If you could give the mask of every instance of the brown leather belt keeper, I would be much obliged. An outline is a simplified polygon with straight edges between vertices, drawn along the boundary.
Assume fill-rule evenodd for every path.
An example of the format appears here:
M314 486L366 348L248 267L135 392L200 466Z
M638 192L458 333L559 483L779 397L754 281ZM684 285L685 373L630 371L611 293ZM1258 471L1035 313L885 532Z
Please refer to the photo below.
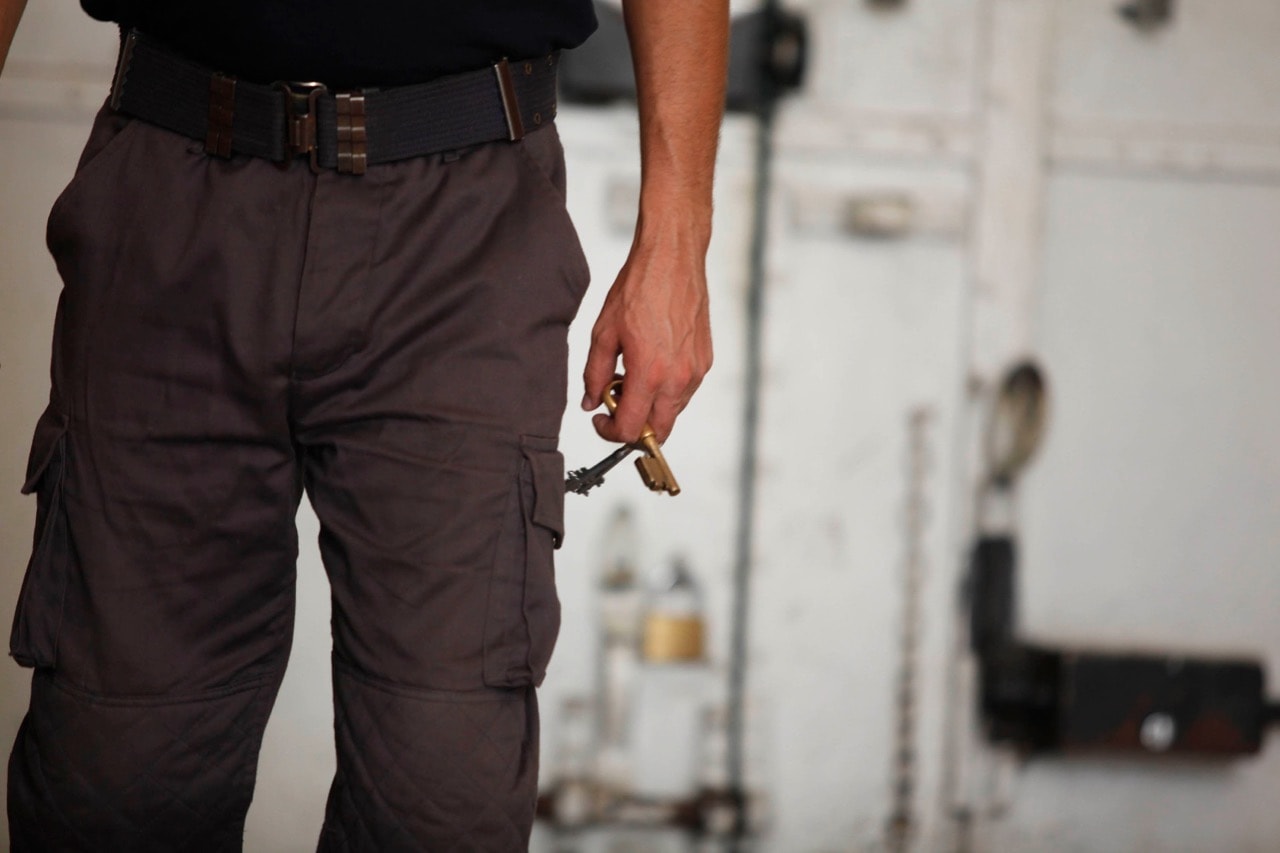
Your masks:
M206 136L205 149L211 155L227 158L232 155L232 130L234 121L235 91L236 79L214 73L210 79L209 129Z

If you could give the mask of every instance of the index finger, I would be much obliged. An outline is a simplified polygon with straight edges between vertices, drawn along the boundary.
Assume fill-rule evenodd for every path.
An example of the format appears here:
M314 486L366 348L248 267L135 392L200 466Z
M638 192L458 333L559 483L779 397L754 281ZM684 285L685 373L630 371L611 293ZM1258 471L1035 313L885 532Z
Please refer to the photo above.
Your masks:
M617 406L611 415L597 415L593 421L598 433L607 440L625 443L635 443L640 436L652 410L655 393L636 381L624 382L621 395L617 399Z

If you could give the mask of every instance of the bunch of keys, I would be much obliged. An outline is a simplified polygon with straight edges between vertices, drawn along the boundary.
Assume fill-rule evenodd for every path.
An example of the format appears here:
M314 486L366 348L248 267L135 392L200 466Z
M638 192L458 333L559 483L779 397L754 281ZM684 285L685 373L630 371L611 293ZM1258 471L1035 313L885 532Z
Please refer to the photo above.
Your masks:
M604 475L635 451L641 451L646 455L636 460L636 466L645 485L652 491L665 492L672 496L679 495L680 488L662 453L655 432L646 422L638 442L624 445L592 467L572 471L566 481L566 490L585 495L593 488L604 483ZM604 401L611 414L616 411L618 404L617 397L621 392L622 380L613 380L605 390Z

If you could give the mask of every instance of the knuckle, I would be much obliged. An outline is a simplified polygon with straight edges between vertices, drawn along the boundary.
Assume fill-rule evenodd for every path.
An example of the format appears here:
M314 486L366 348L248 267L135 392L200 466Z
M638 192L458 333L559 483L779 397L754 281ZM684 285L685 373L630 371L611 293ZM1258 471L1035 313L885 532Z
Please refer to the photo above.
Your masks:
M590 344L593 349L608 349L614 337L605 327L601 326L594 327L590 337Z

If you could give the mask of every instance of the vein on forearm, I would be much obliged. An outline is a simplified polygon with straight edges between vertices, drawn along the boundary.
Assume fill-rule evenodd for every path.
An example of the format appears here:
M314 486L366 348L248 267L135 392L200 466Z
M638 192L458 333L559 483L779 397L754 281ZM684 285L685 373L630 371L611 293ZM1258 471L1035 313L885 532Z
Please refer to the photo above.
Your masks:
M635 67L641 128L642 187L641 196L641 224L688 229L709 235L713 173L724 100L728 44L728 0L624 0L624 11Z

